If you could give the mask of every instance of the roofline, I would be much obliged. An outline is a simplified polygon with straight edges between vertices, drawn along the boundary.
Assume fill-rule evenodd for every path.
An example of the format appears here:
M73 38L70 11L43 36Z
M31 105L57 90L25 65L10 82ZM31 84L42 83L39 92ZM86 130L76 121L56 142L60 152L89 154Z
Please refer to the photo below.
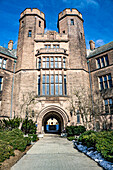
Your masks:
M17 59L18 58L11 55L9 55L0 51L0 53L1 53L5 55L13 58L13 59Z
M106 50L104 50L100 52L99 52L96 54L89 54L89 56L85 58L87 59L92 58L103 53L104 53L113 49L113 45L112 47L110 47ZM110 43L113 42L113 41L112 41L108 43L95 49L95 50L104 46L105 46Z

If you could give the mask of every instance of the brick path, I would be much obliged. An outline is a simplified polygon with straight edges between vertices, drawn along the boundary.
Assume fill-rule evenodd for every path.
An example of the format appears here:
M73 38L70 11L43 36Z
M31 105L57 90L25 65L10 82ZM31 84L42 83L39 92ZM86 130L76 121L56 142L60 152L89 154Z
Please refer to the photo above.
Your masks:
M42 139L41 139L37 142L33 146L27 153L27 154L22 157L21 160L16 163L11 169L12 170L102 170L102 168L98 166L95 162L83 154L79 152L75 149L73 147L73 143L69 141L65 138L62 138L56 135L47 135Z

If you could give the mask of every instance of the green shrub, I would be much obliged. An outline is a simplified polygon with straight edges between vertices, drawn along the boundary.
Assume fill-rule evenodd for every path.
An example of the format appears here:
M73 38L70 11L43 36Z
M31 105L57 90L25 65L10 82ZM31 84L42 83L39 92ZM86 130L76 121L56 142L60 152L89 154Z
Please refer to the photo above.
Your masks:
M23 122L21 130L26 134L36 134L36 126L34 122L30 119L31 120L25 119Z
M38 140L38 138L36 134L33 134L32 142L33 141L34 142Z
M105 159L109 161L113 162L113 131L106 131L108 132L105 131L103 132L97 133L97 137L98 139L96 144L96 148L98 152L100 152Z
M86 130L86 128L85 127L80 125L81 126L67 126L66 128L67 136L69 136L80 135L80 134L85 132Z
M66 138L69 140L70 141L75 140L75 136L70 136Z
M66 128L67 136L73 136L73 126L67 126Z
M13 148L8 144L10 143L0 140L0 162L3 162L6 158L7 160L10 156L14 156L14 152Z
M86 131L79 136L78 141L82 142L83 140L83 138L86 134L87 136L92 134L93 132L94 134L97 133L91 130L87 131Z
M7 131L0 132L0 162L2 162L6 159L7 159L12 155L14 155L14 150L17 149L21 151L23 151L27 148L25 147L31 143L31 138L29 137L24 137L24 133L20 130L18 129L14 129L10 131L7 130Z
M29 138L30 136L33 143L34 142L38 140L39 139L36 134L29 134Z
M113 162L113 131L107 131L107 132L105 131L101 132L87 131L80 135L78 141L81 142L82 142L82 144L87 146L88 147L94 147L97 151L101 153L104 158L108 161L109 161Z
M5 129L9 129L18 128L20 124L21 120L21 119L17 117L13 119L4 119L0 122L1 126L1 128Z

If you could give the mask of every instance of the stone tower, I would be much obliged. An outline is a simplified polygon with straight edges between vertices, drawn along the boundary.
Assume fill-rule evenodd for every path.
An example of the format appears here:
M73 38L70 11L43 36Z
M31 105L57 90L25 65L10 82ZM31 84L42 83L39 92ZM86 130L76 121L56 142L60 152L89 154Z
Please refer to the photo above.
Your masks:
M15 109L14 107L15 112L19 114L20 107L22 99L24 93L36 92L37 94L37 87L36 89L37 83L36 62L36 58L34 54L35 45L35 41L34 41L36 34L40 34L44 33L45 23L45 14L36 8L32 8L34 9L27 8L21 13L19 22L20 22L18 39L17 54L16 74L15 77L15 93L14 91L15 97Z
M59 33L63 33L68 35L69 45L69 55L68 64L69 68L68 73L68 80L69 84L68 86L72 91L72 87L75 87L75 89L80 86L87 87L88 83L87 65L86 56L86 49L84 32L82 14L76 9L65 9L64 11L59 13L58 20L58 25Z
M17 60L17 67L16 69L17 71L21 69L32 69L34 68L34 64L35 60L33 57L34 57L34 39L36 34L39 33L44 33L45 23L45 17L44 13L43 13L39 10L36 8L32 8L34 9L27 8L21 13L19 23L20 21L19 32L18 40L17 55L18 59Z

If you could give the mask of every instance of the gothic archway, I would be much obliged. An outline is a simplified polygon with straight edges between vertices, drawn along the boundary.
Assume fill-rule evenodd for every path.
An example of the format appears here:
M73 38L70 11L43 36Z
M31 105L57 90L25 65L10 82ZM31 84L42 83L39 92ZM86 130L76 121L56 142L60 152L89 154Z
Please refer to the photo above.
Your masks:
M51 106L48 106L41 110L41 112L39 114L38 119L40 126L38 130L41 132L44 131L42 132L46 132L45 126L48 119L53 117L54 118L58 121L59 125L59 132L62 132L65 128L66 127L69 120L69 118L66 112L60 107L53 105L49 105Z
M63 118L62 117L59 113L55 112L49 112L45 115L44 116L42 120L42 125L44 128L44 132L47 133L61 133L62 130L64 126Z

